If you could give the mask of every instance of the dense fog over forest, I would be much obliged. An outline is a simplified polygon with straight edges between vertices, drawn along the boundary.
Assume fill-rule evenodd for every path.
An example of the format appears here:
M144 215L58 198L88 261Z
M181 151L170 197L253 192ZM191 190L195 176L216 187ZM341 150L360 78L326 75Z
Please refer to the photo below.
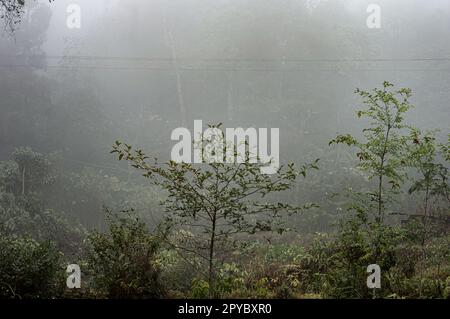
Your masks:
M209 0L54 0L0 0L0 244L4 253L0 266L0 297L113 298L208 298L450 298L449 234L450 223L448 190L450 99L450 1L444 0L421 1L417 0ZM193 132L195 119L217 128L279 128L279 173L264 176L252 163L227 165L212 163L166 166L179 139L172 136L174 130L184 127ZM10 260L18 258L8 250L13 245L25 249L47 249L52 252L41 258L47 272L39 285L9 286L15 275ZM79 289L66 288L66 264L78 264L86 274ZM367 265L380 264L382 287L366 287ZM121 243L131 248L120 253Z

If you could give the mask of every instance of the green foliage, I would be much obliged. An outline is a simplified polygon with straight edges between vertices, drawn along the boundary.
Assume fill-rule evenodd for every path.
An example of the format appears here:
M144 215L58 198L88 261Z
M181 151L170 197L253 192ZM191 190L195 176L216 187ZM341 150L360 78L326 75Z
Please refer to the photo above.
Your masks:
M137 183L128 172L128 181L92 168L60 174L54 155L40 154L29 148L16 149L9 160L0 163L0 298L73 298L82 297L105 298L210 298L450 298L450 286L448 197L449 191L448 178L449 142L439 145L435 131L422 132L404 124L403 118L411 106L408 101L411 93L409 89L395 90L390 83L384 82L382 88L369 91L357 90L366 107L357 114L370 120L360 139L348 134L338 136L329 143L345 144L356 150L347 161L356 160L358 171L346 166L343 175L350 173L352 188L347 197L337 205L346 205L348 214L341 219L334 233L319 233L311 243L312 232L305 237L291 233L280 241L265 232L285 233L298 213L316 205L291 205L291 198L280 196L292 188L299 177L305 177L311 169L318 169L316 161L296 169L292 164L281 167L275 175L260 174L261 165L248 161L235 165L210 161L203 165L169 162L161 164L152 161L140 150L118 141L112 149L119 159L128 161L151 181L153 188ZM107 201L117 211L124 207L137 207L140 213L152 217L159 198L167 216L157 233L151 232L145 223L130 211L117 215L108 214L108 230L102 233L103 219L88 224L99 228L88 236L88 256L84 259L83 229L66 218L68 212L80 219L85 216L89 219ZM74 291L64 289L65 275L61 266L64 255L71 263L76 259L83 269L83 289ZM381 266L382 288L374 291L366 288L367 266L374 263ZM403 185L408 187L412 209L420 211L418 215L395 205L400 196L408 196ZM325 175L328 192L342 186L337 174ZM387 218L392 213L409 216L400 226L394 218ZM322 211L335 216L334 202ZM71 203L60 203L60 199L70 193ZM153 228L160 222L152 219ZM315 183L323 187L324 180ZM56 207L50 204L52 196Z
M236 291L243 290L245 286L245 282L246 272L241 270L239 266L235 263L226 263L218 270L216 287L216 291L219 296L226 296L231 294Z
M110 298L157 298L163 296L163 288L160 281L160 271L156 258L160 243L158 237L148 232L146 225L133 215L117 216L110 215L109 232L103 233L95 232L89 235L90 250L88 260L93 279L94 285L100 295Z
M405 146L408 139L402 130L408 127L403 122L405 113L412 107L408 100L411 95L411 90L403 88L399 90L392 90L393 84L384 81L382 89L375 88L371 92L358 89L354 92L362 97L366 108L357 112L358 117L366 117L370 120L369 127L363 130L365 141L359 141L350 135L339 135L334 140L330 141L330 145L334 143L344 143L357 149L356 156L359 160L358 168L367 173L369 180L376 179L378 184L376 190L368 194L371 200L376 202L376 208L377 212L376 217L380 225L383 221L385 216L385 206L389 199L384 193L389 189L398 189L403 181L405 164L404 158L405 154ZM385 182L391 187L386 188Z
M364 141L359 141L350 135L339 135L329 143L344 143L357 149L356 156L359 160L357 167L367 174L369 180L375 179L374 191L354 193L354 199L350 202L349 210L354 212L359 220L363 221L362 225L366 225L368 233L374 235L369 237L375 253L373 262L378 264L382 254L384 235L392 231L385 224L388 206L393 201L393 197L398 191L405 178L407 146L408 137L403 131L409 127L404 124L405 113L412 107L408 100L411 95L411 90L404 88L397 90L393 90L393 84L385 81L381 89L376 88L371 91L366 91L358 89L354 92L362 97L365 108L357 112L358 117L366 117L370 120L369 127L363 130Z
M196 299L203 299L208 298L209 294L209 286L208 282L202 279L197 278L193 280L191 290L190 297Z
M0 235L0 298L48 298L56 296L59 294L62 267L60 267L60 255L53 245L49 242L39 243L31 239L10 237Z
M450 201L449 194L450 189L449 182L449 173L448 169L444 164L446 160L445 149L446 145L438 145L436 141L435 131L431 131L423 133L417 129L413 129L411 133L411 139L409 155L409 165L414 168L417 172L413 178L411 187L408 189L409 194L420 194L423 199L420 209L422 214L415 215L407 221L406 227L412 243L419 243L421 246L421 257L422 269L420 270L422 281L426 266L426 261L428 257L426 246L428 241L434 237L446 232L445 227L446 219L448 215L448 205ZM440 213L439 206L443 207L444 211ZM422 293L422 286L420 286L420 296ZM440 224L444 224L443 230ZM442 155L443 160L439 158Z
M429 201L431 196L446 198L449 202L449 196L450 188L449 184L448 169L443 163L439 162L438 158L441 154L445 161L446 153L446 145L437 145L435 132L431 131L424 133L417 129L412 129L411 136L412 144L410 145L409 158L410 165L418 171L419 176L413 183L409 190L409 193L421 192L425 194L424 203L424 215L427 215Z
M446 299L450 299L450 276L446 278L445 284L444 293L443 297Z
M168 246L169 247L162 247L157 256L157 263L161 271L161 280L164 284L164 287L167 291L167 296L170 298L182 298L192 294L190 292L195 281L200 280L197 276L198 274L190 264L186 262L185 257L177 251Z
M51 159L52 155L44 155L34 151L28 147L22 147L14 150L12 154L12 161L2 162L0 164L0 182L6 191L17 195L26 195L35 192L41 191L44 186L49 185L54 182L55 178Z
M388 297L411 296L401 285L405 284L414 286L417 281L422 283L414 290L420 292L415 296L441 296L433 291L425 292L427 283L422 270L418 272L419 256L430 254L430 248L425 246L425 236L432 237L431 228L424 227L420 233L422 247L411 246L403 247L409 238L417 235L411 235L411 228L401 228L386 223L386 215L392 211L390 204L394 201L407 177L406 168L413 166L420 173L409 190L410 193L419 192L425 193L425 216L426 218L431 195L444 196L448 193L447 168L437 160L438 149L433 132L428 132L422 136L420 131L409 127L403 123L404 115L411 107L408 100L412 92L408 89L394 90L392 84L384 81L382 89L375 89L371 92L359 90L355 91L363 98L366 108L357 112L359 117L366 117L370 120L369 127L363 130L364 142L359 141L350 135L339 135L329 143L344 143L357 149L356 156L359 162L357 167L365 173L369 180L375 179L374 191L351 191L348 209L352 214L341 221L335 242L326 244L332 248L332 253L328 251L325 265L321 270L322 292L325 296L341 298L369 298L371 294L365 284L367 264L377 263L382 270L382 289L371 292L378 297ZM404 132L410 130L409 136ZM440 148L445 151L445 145Z
M258 232L277 232L281 234L288 229L284 224L283 215L291 215L305 209L311 208L315 204L306 204L300 207L281 202L272 203L263 200L270 195L289 190L299 175L305 177L308 169L317 169L317 161L312 164L304 165L300 170L296 170L292 164L282 167L273 175L262 174L260 170L261 165L248 160L251 155L247 150L244 163L235 164L227 164L220 161L210 161L201 167L186 163L178 163L171 161L161 165L155 160L150 162L148 156L140 149L133 150L132 146L117 141L113 147L112 153L117 154L119 160L126 160L131 162L132 166L142 171L144 176L167 192L168 196L161 203L168 214L166 221L168 227L182 229L177 235L183 237L181 241L172 245L176 249L181 249L189 252L203 259L209 269L206 275L202 270L204 265L195 265L199 271L208 277L211 297L214 295L216 276L217 247L231 245L236 246L238 235L247 234L254 234ZM234 152L236 158L238 154L235 146Z
M264 258L265 256L265 262L270 263L275 262L286 263L293 263L297 262L304 256L305 252L305 248L301 246L295 246L288 244L274 244L265 248Z
M81 244L85 234L85 230L77 223L71 223L61 214L50 209L46 209L41 206L38 198L29 196L25 198L15 198L12 194L0 193L0 232L9 235L29 237L39 241L51 241L55 243L58 249L66 254L74 255L78 253L81 248Z
M38 241L52 240L63 253L77 254L84 235L84 230L79 224L74 222L70 223L64 214L47 207L43 192L44 187L54 182L55 178L55 170L51 159L53 155L45 155L35 152L29 148L17 148L12 155L13 161L0 162L0 231L5 234L10 235L30 237Z

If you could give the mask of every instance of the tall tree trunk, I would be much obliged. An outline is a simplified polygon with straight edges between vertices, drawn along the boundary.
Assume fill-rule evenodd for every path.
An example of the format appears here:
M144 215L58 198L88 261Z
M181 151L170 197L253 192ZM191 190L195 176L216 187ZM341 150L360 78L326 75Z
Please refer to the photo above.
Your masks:
M234 107L233 102L233 73L231 70L228 74L228 84L227 103L227 108L228 118L229 120L233 120Z
M380 248L381 232L381 228L384 222L383 198L383 184L384 170L387 151L387 146L389 139L390 131L391 127L389 123L388 125L384 141L383 150L381 156L380 167L379 169L378 194L377 204L378 204L377 227L377 236L375 252L375 260L378 261L378 258L381 253Z
M208 272L209 295L210 299L215 297L215 281L214 260L214 251L216 224L216 213L214 213L212 217L212 229L210 241L209 252L209 274Z
M22 172L22 195L25 195L25 167L24 165Z
M181 75L179 68L176 49L172 33L170 29L167 25L166 13L166 9L164 9L163 16L163 24L164 30L169 46L171 50L172 58L173 65L176 77L177 94L178 98L181 126L186 127L187 125L187 117L183 94L182 90Z
M419 297L422 297L423 287L423 277L425 269L426 253L425 249L426 239L427 230L428 224L427 222L428 214L429 190L429 186L427 182L427 185L425 195L424 213L423 220L423 226L421 242L422 258L422 265L420 273L420 280Z
M383 207L382 187L384 174L384 169L387 150L387 145L389 140L389 136L391 127L389 126L388 126L384 142L383 151L381 155L381 159L379 175L378 196L378 222L380 227L384 220Z

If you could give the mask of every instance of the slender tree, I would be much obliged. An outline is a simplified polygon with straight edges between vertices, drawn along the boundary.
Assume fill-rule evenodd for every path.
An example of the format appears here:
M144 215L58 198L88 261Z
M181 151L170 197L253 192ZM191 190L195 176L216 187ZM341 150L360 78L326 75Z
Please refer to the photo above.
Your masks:
M392 193L398 191L405 176L404 171L407 165L405 161L406 151L406 145L409 138L404 131L409 128L404 123L404 115L412 106L409 101L411 90L406 88L395 90L393 84L385 81L382 88L375 88L371 92L358 89L354 92L362 97L365 108L357 112L358 117L365 117L369 119L369 127L363 130L364 141L359 141L351 135L339 135L331 141L329 145L343 143L356 148L356 155L359 161L358 168L365 172L369 180L375 180L375 189L367 193L370 198L370 202L375 204L373 210L376 230L375 243L375 255L377 259L380 254L381 246L380 242L382 234L382 228L385 222L387 205L392 199Z
M261 164L246 162L236 164L208 161L204 164L196 165L171 161L159 165L157 160L150 161L141 149L134 150L131 146L118 141L113 147L112 153L116 153L119 159L131 162L132 166L142 171L144 176L167 192L167 197L161 202L167 214L166 222L173 229L178 229L179 242L172 244L174 248L189 252L202 261L194 266L208 279L210 297L215 297L215 276L218 259L218 250L236 246L245 234L254 234L258 232L277 232L281 234L288 229L282 215L290 215L315 206L311 202L300 207L280 202L269 202L264 199L275 193L289 190L299 175L305 177L308 169L317 169L316 163L304 165L297 171L292 164L280 167L276 174L270 175L262 174L260 170ZM208 269L206 273L201 271L204 262Z

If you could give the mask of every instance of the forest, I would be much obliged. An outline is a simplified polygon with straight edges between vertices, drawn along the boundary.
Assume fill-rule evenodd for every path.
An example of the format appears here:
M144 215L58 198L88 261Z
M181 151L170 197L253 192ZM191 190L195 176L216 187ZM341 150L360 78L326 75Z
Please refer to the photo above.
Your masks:
M0 0L0 299L434 299L450 299L450 42L450 3L445 0L379 0L375 11L369 10L373 0L251 0L247 1L147 0ZM381 25L368 20L380 8Z

